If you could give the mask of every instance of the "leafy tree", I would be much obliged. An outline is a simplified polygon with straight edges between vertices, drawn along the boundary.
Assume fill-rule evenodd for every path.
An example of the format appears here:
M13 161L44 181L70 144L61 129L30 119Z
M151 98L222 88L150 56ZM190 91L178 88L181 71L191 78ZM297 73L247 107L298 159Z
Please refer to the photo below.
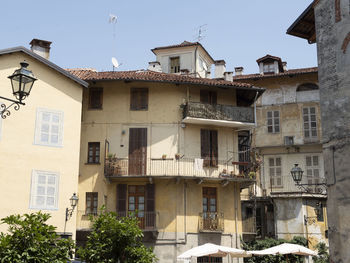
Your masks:
M290 241L282 239L278 239L268 238L261 240L255 240L248 243L242 242L243 246L243 249L248 250L261 250L269 248L286 242L306 246L308 241L303 237L295 237ZM270 255L265 256L254 256L250 258L245 258L244 261L246 263L286 263L287 261L285 255L275 255L277 256ZM302 256L300 256L289 254L288 257L288 263L299 263L304 262Z
M314 263L328 263L330 262L330 258L328 253L328 249L325 243L323 242L321 242L316 245L316 249L318 250L318 257L313 257L313 259Z
M5 218L1 219L2 224L9 224L8 233L0 233L0 263L57 263L66 262L72 257L74 245L72 240L68 239L60 239L58 235L55 233L56 227L46 224L46 221L50 218L49 214L38 212L38 213L19 215L12 215Z
M77 255L82 259L89 263L98 263L102 262L111 263L151 263L156 261L156 258L151 248L146 248L142 242L143 232L138 226L138 219L134 217L117 217L117 214L112 212L108 212L102 207L100 215L95 218L91 218L92 222L93 222L92 231L88 237L87 243L84 248L80 248L77 252Z

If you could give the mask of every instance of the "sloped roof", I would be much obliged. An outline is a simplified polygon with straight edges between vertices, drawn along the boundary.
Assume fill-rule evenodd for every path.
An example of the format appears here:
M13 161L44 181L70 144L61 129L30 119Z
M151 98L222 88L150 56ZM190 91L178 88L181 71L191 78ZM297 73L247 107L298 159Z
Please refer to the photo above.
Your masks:
M134 81L155 82L179 84L201 85L206 86L225 88L232 88L237 89L237 96L248 103L252 103L256 95L260 96L266 89L255 87L251 84L221 80L204 78L199 78L193 77L186 75L163 73L147 70L121 71L114 71L98 72L92 69L67 69L68 72L86 81Z
M288 76L292 76L305 74L316 73L318 72L318 68L316 67L312 67L308 68L292 69L280 73L274 74L267 74L263 75L258 73L256 74L251 74L243 75L233 76L233 80L236 81L244 80L259 79L272 78Z
M304 11L289 28L288 28L286 33L290 35L296 36L308 40L309 44L312 44L316 42L316 33L315 24L314 9L314 5L318 2L315 0L307 7Z
M9 54L17 52L22 52L30 56L39 61L70 79L79 84L85 87L88 87L88 83L83 80L75 75L71 74L62 68L48 60L37 54L26 48L22 46L18 46L20 47L16 47L5 49L0 50L0 55L1 55Z
M282 63L282 61L280 57L269 55L271 54L268 54L263 57L258 59L257 58L257 63L262 62L266 60L274 60L278 61Z
M182 43L173 45L172 45L157 47L150 50L155 54L157 53L155 51L159 50L168 49L183 47L198 46L202 48L213 62L214 60L204 47L202 46L200 42L195 42L183 41Z

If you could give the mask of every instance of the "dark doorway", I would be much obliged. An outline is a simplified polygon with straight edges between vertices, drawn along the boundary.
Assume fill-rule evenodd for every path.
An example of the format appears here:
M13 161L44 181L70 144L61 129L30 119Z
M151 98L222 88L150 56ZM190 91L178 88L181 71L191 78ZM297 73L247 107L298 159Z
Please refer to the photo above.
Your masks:
M129 175L146 175L147 152L147 128L130 128L129 133Z

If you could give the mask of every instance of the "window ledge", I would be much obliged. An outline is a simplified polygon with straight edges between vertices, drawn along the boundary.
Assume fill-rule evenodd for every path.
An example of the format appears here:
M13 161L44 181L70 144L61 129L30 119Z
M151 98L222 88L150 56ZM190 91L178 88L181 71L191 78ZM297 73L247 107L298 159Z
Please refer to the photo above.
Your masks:
M101 165L101 163L99 162L97 163L85 163L85 165Z

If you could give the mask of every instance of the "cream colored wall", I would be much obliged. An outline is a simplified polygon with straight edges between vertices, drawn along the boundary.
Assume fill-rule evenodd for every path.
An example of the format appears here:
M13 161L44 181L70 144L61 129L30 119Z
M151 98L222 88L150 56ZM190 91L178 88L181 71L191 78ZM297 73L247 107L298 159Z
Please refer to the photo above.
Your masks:
M29 68L38 79L34 84L31 94L25 101L26 105L21 107L19 111L11 110L11 116L2 121L2 126L0 144L0 179L2 183L0 187L0 197L2 201L0 205L0 218L13 214L20 214L37 212L37 210L29 209L32 170L54 171L59 173L59 187L58 210L43 210L53 216L48 222L57 227L58 232L64 232L65 216L65 209L71 205L69 199L77 189L78 185L81 114L82 87L56 71L49 68L40 62L22 53L16 53L9 55L1 55L0 60L0 95L12 98L10 81L7 77L13 73L15 69L19 68L19 63L25 59L29 64ZM64 112L63 147L53 147L34 145L34 138L36 115L37 108L57 110ZM75 234L75 213L66 225L66 231ZM0 225L0 231L7 230L7 225Z
M129 134L129 128L139 127L147 128L147 158L161 158L164 153L169 158L174 158L176 153L180 153L183 158L200 158L200 129L214 129L218 131L218 139L219 159L231 163L238 160L237 152L238 146L237 133L232 128L209 126L191 125L181 126L182 112L180 106L187 98L187 87L180 85L132 82L133 83L115 82L103 82L93 84L97 87L103 87L103 110L91 110L87 109L88 92L84 92L83 115L81 145L79 186L80 200L79 204L78 229L84 229L89 227L85 211L85 192L98 192L98 201L99 207L105 205L111 211L116 211L116 190L118 182L127 184L148 183L148 179L131 179L126 176L115 181L108 182L104 177L103 164L87 164L87 150L88 142L100 142L101 148L101 162L103 162L104 144L105 139L109 140L110 152L121 158L128 158ZM156 189L156 209L160 215L160 229L165 233L184 232L183 213L183 183L176 184L174 179L155 179ZM232 233L236 227L234 222L235 200L239 204L239 188L231 183L227 186L215 185L219 188L220 211L225 211L225 231ZM189 179L187 188L188 204L187 232L198 232L198 215L202 208L201 200L202 196L201 190L203 185L198 185ZM149 87L149 104L147 111L130 111L130 90L134 87ZM218 89L218 104L236 105L235 91ZM191 101L199 101L199 87L189 86ZM219 175L224 167L219 165L219 169L207 169L212 171L201 175L210 177ZM235 170L238 174L238 169L231 164L229 170ZM240 205L237 206L237 214L240 221ZM238 221L237 227L240 232L242 224ZM190 177L194 174L185 174ZM189 168L193 168L192 162Z

